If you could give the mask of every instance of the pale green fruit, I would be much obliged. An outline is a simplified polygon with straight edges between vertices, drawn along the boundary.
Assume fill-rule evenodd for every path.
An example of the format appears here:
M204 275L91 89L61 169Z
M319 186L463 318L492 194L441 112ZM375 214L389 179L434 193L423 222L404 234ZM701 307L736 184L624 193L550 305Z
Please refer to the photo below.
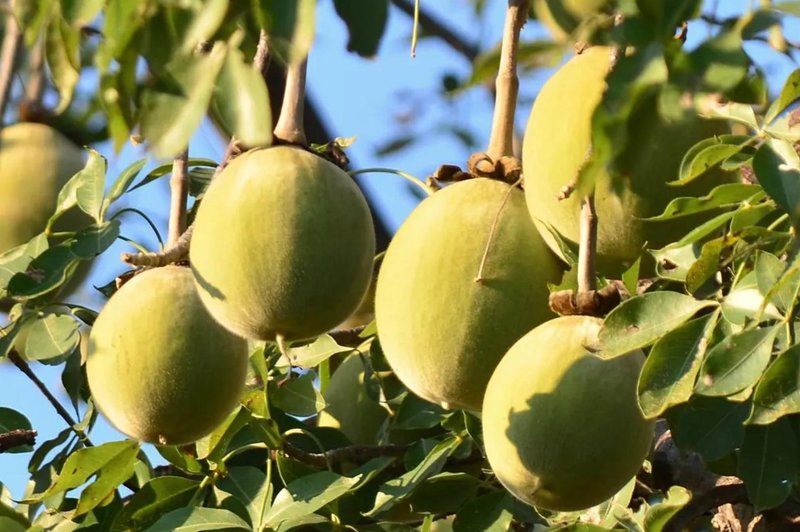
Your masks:
M534 329L514 344L497 367L488 385L483 406L483 431L486 454L492 469L505 487L518 498L532 505L557 511L571 511L591 507L611 497L636 474L650 449L655 423L644 419L637 402L637 380L645 357L639 350L616 358L603 360L588 350L587 346L595 346L602 321L594 317L572 316L554 319Z
M532 7L537 18L549 31L556 40L566 39L578 26L582 20L607 8L610 0L533 0Z
M0 253L26 242L43 231L50 216L54 213L60 188L84 166L84 151L52 127L35 123L19 123L0 130Z
M678 179L680 163L686 151L698 141L728 131L728 127L724 122L704 120L696 116L677 122L667 122L658 115L655 98L649 98L633 114L628 134L629 144L623 153L620 171L621 187L618 194L613 191L609 174L602 175L596 185L595 202L598 219L598 268L602 274L617 276L639 257L646 242L648 248L659 248L682 237L703 218L692 216L658 223L646 222L640 219L659 215L672 199L681 196L703 195L717 185L733 181L735 175L714 170L685 186L668 186L666 182ZM535 100L524 139L523 152L526 197L530 213L548 244L557 252L558 247L547 225L551 226L569 242L577 246L579 235L580 199L577 193L565 200L558 201L559 190L573 182L586 158L591 143L591 117L605 89L605 78L609 65L609 47L591 47L573 58L547 81Z
M388 412L375 401L368 396L365 379L366 374L361 357L357 353L345 359L332 375L324 395L327 406L319 415L318 426L323 427L331 427L340 430L352 442L358 444L374 444L378 433L382 425L388 416Z
M97 318L91 330L86 368L88 383L97 407L116 428L132 438L152 443L174 445L190 443L212 432L236 406L244 386L248 364L247 342L229 332L213 320L198 297L190 270L184 267L168 266L146 271L134 277L112 296Z
M367 202L353 180L342 170L320 157L298 148L281 146L250 151L234 159L209 187L197 214L190 254L195 279L201 298L214 317L227 328L247 338L273 340L279 335L289 339L310 338L330 330L346 319L360 304L370 282L375 244L374 228Z
M494 368L508 348L527 331L553 316L548 306L548 282L559 282L563 267L548 249L528 216L522 191L501 182L481 178L468 180L448 187L425 199L408 217L390 243L378 277L376 296L376 316L379 336L386 358L400 380L418 396L449 408L480 409L485 387ZM490 243L490 233L496 219L497 225ZM482 278L477 279L485 256Z

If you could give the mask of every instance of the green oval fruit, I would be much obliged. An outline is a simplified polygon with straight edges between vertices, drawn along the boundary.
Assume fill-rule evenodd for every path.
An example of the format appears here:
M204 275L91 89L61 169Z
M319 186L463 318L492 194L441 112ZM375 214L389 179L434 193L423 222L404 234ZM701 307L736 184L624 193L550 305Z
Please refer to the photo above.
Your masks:
M480 178L451 185L423 201L402 225L390 243L379 274L376 293L376 314L378 333L386 358L399 379L418 396L449 408L480 409L485 387L494 368L508 348L527 331L553 316L548 306L548 282L559 282L563 268L543 242L527 213L522 191L501 182ZM496 220L497 223L490 243L489 238Z
M244 386L248 362L247 342L229 332L213 320L198 297L190 270L184 267L168 266L149 270L134 277L112 296L97 318L91 330L86 368L89 387L98 408L117 429L131 437L151 443L174 445L190 443L212 432L236 406Z
M26 242L44 230L48 220L55 210L59 191L68 180L84 166L84 151L54 129L46 125L34 123L19 123L0 130L0 253Z
M555 40L564 40L573 32L584 19L605 9L609 5L609 0L533 0L532 8L537 18L549 31Z
M657 223L639 219L659 215L672 199L681 196L703 195L719 184L732 181L733 174L713 170L682 188L665 184L677 179L681 161L686 151L698 141L728 131L724 122L704 120L696 116L678 122L668 122L658 116L656 98L650 98L634 111L628 135L630 144L623 153L620 167L621 187L618 194L613 191L608 173L601 176L595 187L595 204L598 217L598 269L606 275L617 276L640 256L643 246L658 248L677 240L703 219L693 216ZM568 241L576 245L579 237L580 200L577 193L562 202L557 199L560 190L575 179L590 148L592 115L605 89L605 78L609 65L609 47L592 47L570 60L547 81L535 101L524 138L523 157L528 208L548 244L558 253L558 247L547 226L551 226Z
M342 170L318 156L297 148L281 146L250 151L234 159L210 186L198 211L191 245L190 258L200 296L214 317L227 328L247 338L273 340L279 335L289 339L310 338L330 330L343 321L359 306L370 282L375 244L373 223L367 203L354 181Z
M520 339L506 354L491 377L483 404L483 433L487 457L498 478L511 493L529 504L557 511L571 511L591 507L611 497L636 474L649 451L655 423L644 419L637 403L637 380L645 356L639 351L604 361L586 348L596 344L602 320L584 316L559 317L539 326Z
M388 416L388 412L367 395L364 367L361 358L357 353L345 359L333 374L324 395L327 406L319 415L318 425L322 427L329 427L338 429L352 442L356 444L374 444L378 433L382 425Z

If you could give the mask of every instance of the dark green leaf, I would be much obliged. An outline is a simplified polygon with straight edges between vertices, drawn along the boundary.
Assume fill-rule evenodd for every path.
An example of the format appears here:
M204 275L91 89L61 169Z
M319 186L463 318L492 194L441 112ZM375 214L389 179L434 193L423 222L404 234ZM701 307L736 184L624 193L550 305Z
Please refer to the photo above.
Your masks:
M310 416L316 414L324 408L326 403L318 389L314 385L314 373L307 373L301 376L296 377L275 388L271 388L270 398L272 404L287 413L299 416Z
M201 463L194 458L191 454L183 451L180 447L172 446L156 446L156 451L171 464L186 472L195 474L203 472L203 467Z
M348 51L354 52L364 57L373 57L377 52L380 41L385 29L388 17L389 4L388 0L334 0L334 5L337 13L347 26L349 37L347 47Z
M49 22L45 45L47 63L55 86L59 94L59 102L54 113L59 114L66 110L71 103L74 91L80 77L81 64L80 51L80 34L78 29L70 26L66 20L57 17Z
M69 24L76 28L88 25L97 17L104 5L104 0L61 0L61 11L64 18Z
M70 354L78 345L80 341L79 326L78 322L70 315L47 314L32 321L26 326L27 337L25 348L25 357L30 360L46 360Z
M789 496L798 471L798 444L796 436L788 420L784 418L766 426L749 425L746 429L744 439L739 456L738 476L744 480L749 499L757 512L778 506Z
M732 89L740 83L747 73L750 61L742 46L742 37L736 30L729 30L721 33L702 44L696 49L690 53L689 57L695 72L702 73L702 80L707 90L714 91L724 91Z
M250 417L249 411L238 406L212 433L196 442L195 446L197 455L195 456L200 459L205 459L211 462L219 462L224 455L228 450L228 446L239 431L248 424Z
M778 356L765 372L756 387L753 397L753 410L747 423L760 424L769 424L786 415L800 412L800 345L794 345Z
M753 159L753 167L759 182L770 197L796 221L800 216L800 160L791 143L774 139L763 144L756 153Z
M359 477L343 477L329 471L320 471L289 483L286 488L278 493L268 514L263 518L270 528L277 528L282 523L293 521L315 512L345 494L359 481Z
M426 401L411 393L408 393L401 403L396 416L392 425L392 429L404 430L425 429L431 428L439 425L445 412L440 406Z
M759 292L764 296L770 296L769 301L784 311L793 307L795 295L800 281L800 272L796 268L786 272L786 264L774 255L764 251L759 251L757 255L754 269L757 280Z
M453 526L453 532L505 532L509 529L513 516L509 509L509 496L504 490L487 494L476 498L457 512Z
M232 494L246 506L249 517L254 530L262 530L266 523L265 518L269 511L272 499L272 484L268 481L264 472L254 467L245 466L230 468L226 477L218 485Z
M78 265L79 259L71 250L69 244L61 244L46 250L29 264L25 272L17 273L9 280L7 291L12 297L25 298L37 297L53 290L65 282L68 274Z
M756 185L737 183L730 183L717 186L705 196L699 197L682 197L672 200L661 214L647 219L651 221L660 221L721 208L738 206L742 202L748 199L752 200L763 194L760 187Z
M96 63L101 72L105 72L113 59L119 58L125 51L134 35L147 20L145 14L149 10L149 5L138 0L109 0L103 13L103 37L96 56Z
M707 396L728 396L744 390L756 382L769 362L775 337L779 331L779 326L747 330L728 336L721 342L710 349L701 369L696 388L697 393Z
M710 301L699 301L689 296L674 292L661 291L649 293L629 299L616 308L607 316L599 334L602 345L602 356L609 358L621 355L651 344L668 332L689 319L700 310L715 305Z
M10 279L17 273L26 271L31 261L45 251L49 246L47 238L43 232L32 239L27 243L13 248L0 255L0 295L5 295L4 292Z
M110 247L116 240L120 233L120 224L119 219L97 225L89 226L78 233L75 238L71 243L71 251L78 257L85 259L90 259L100 254Z
M272 141L272 118L267 87L261 74L247 64L241 51L236 48L231 48L228 53L218 79L214 99L214 103L226 128L234 134L247 147L268 146Z
M4 407L0 407L0 433L10 432L16 430L33 430L30 422L23 414L12 409ZM32 451L33 447L29 445L20 445L15 447L6 449L4 453L19 453Z
M191 54L199 44L210 40L223 22L229 6L229 0L208 0L202 3L195 3L193 15L191 22L188 28L182 36L183 42L180 53L184 55Z
M226 531L241 530L248 531L252 530L248 524L235 514L227 510L201 507L187 507L171 511L162 517L146 531L149 532L161 532L165 531L176 532L197 532L222 530Z
M414 513L444 515L456 512L461 506L475 495L481 481L473 476L466 473L443 472L432 476L418 486L416 490L409 496L408 500Z
M709 292L709 284L711 292L715 291L716 285L713 281L720 269L723 256L726 250L733 246L739 241L738 237L728 235L703 243L700 256L692 265L687 272L685 281L687 291L698 297L702 297L702 294Z
M152 479L140 488L127 503L123 509L115 518L111 528L112 532L121 532L129 530L143 530L151 525L168 512L187 506L199 488L199 481L173 476L165 476Z
M720 398L708 398L696 396L687 404L678 406L669 416L669 425L676 443L681 449L697 451L708 461L720 459L739 446L744 436L744 428L743 423L750 411L750 402L737 403Z
M33 473L38 470L40 466L49 453L56 448L66 442L73 433L72 428L68 428L61 431L57 436L38 445L28 464L28 469L29 473Z
M695 151L691 148L682 161L679 172L679 179L668 184L674 185L683 185L689 183L709 170L743 149L752 138L747 136L742 137L730 135L736 138L729 140L722 138L707 139L706 144L702 145L702 149Z
M640 375L638 385L639 403L640 407L647 418L655 418L672 406L688 401L693 392L695 380L717 321L718 313L688 322L672 330L660 338L650 351Z

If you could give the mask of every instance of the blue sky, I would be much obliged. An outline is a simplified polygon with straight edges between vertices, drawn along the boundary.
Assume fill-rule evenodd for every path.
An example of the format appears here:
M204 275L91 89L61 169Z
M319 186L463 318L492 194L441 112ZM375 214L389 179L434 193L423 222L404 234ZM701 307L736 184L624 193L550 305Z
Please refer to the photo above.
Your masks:
M317 37L309 62L308 89L325 121L335 136L357 136L356 142L348 151L355 169L377 166L396 168L423 178L443 163L463 164L470 152L451 135L437 133L440 123L456 123L475 134L481 147L486 145L491 122L492 104L488 90L478 87L447 103L434 96L445 72L464 78L471 72L470 64L437 38L420 40L415 60L409 55L411 19L393 7L379 53L375 59L367 60L345 52L346 30L343 23L336 17L330 0L321 0L319 4ZM31 383L7 363L0 365L0 406L13 408L26 414L39 434L38 441L43 442L55 436L66 426ZM450 27L486 48L499 40L502 30L505 1L491 0L485 16L476 21L467 0L423 1L423 7ZM400 178L383 174L361 177L365 190L390 229L395 230L418 201ZM135 206L150 215L165 235L168 194L166 179L130 193L123 206ZM0 454L0 481L9 486L15 497L21 497L28 475L26 469L30 454ZM795 66L788 60L768 51L765 46L753 45L747 50L768 71L773 93ZM97 261L89 279L100 286L127 269L118 259L120 253L131 249L120 241ZM190 145L190 155L220 160L224 149L224 142L209 124L203 123ZM134 160L148 156L142 147L127 146L117 155L106 144L95 147L108 159L109 181ZM531 98L550 72L539 71L521 79L521 103L518 109L517 123L521 128L527 119ZM376 150L394 137L409 132L416 132L424 139L408 148L385 157L377 157ZM121 232L154 249L158 245L150 230L135 218L125 216ZM35 371L66 405L68 401L61 390L59 369L36 364ZM92 434L92 440L99 443L123 438L101 419ZM88 283L76 299L96 310L103 305ZM727 0L721 3L720 14L736 13L748 4L747 0ZM545 32L535 24L528 24L523 31L523 39L544 38ZM419 118L410 125L399 122L396 117L413 111ZM705 36L705 29L690 28L690 45ZM800 24L794 21L787 35L800 35ZM150 161L148 167L156 166L157 161Z

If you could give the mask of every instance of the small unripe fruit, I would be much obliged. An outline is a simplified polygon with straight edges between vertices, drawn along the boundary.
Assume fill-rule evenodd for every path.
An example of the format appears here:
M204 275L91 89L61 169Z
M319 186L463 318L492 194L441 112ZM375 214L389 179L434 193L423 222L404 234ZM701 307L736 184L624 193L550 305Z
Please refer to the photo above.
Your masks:
M481 178L457 183L437 192L422 202L405 221L390 243L378 277L376 296L376 316L378 333L385 356L398 378L418 396L449 408L480 409L486 384L496 364L511 345L533 327L554 316L548 306L548 282L559 282L563 268L545 244L528 216L522 191L502 182Z
M244 386L248 362L247 342L229 332L213 320L198 297L190 270L184 267L167 266L143 272L126 283L111 298L98 316L91 330L86 368L89 387L98 408L116 428L132 438L151 443L174 445L190 443L212 432L236 406Z
M572 316L557 318L539 326L520 339L506 354L491 377L483 404L483 433L487 457L494 472L505 487L518 498L532 505L552 510L571 511L591 507L611 497L636 474L649 451L655 422L645 420L637 404L637 381L644 359L643 352L637 351L605 361L586 349L597 344L597 336L603 321L592 317Z
M211 184L198 211L190 252L192 267L200 296L212 315L228 329L248 338L273 341L279 334L288 339L311 338L332 329L347 318L360 304L370 282L375 244L373 223L366 200L352 179L342 170L320 157L299 148L280 146L247 152L233 160Z
M358 444L374 444L381 426L388 416L388 411L368 396L365 379L366 373L360 355L354 354L345 359L333 374L324 395L327 406L319 415L318 426L323 427L331 427L340 430L352 442Z
M628 143L619 160L619 190L614 191L609 174L603 173L596 182L595 203L598 221L597 262L600 273L616 277L639 257L646 242L648 248L657 249L682 237L706 215L690 216L662 222L650 222L640 219L656 216L676 197L704 195L717 185L733 181L734 175L714 169L685 186L668 186L667 182L677 180L682 159L688 149L700 140L728 132L725 122L704 120L695 115L676 121L667 121L659 116L656 97L647 97L629 119ZM563 200L557 199L563 187L574 182L591 148L591 118L605 90L611 49L597 46L589 48L569 61L546 82L535 101L524 138L523 163L527 204L531 215L548 244L558 253L558 246L547 226L551 226L567 240L577 246L580 220L580 196L576 193Z
M0 130L0 254L26 242L44 230L49 218L55 211L58 194L62 186L84 166L84 151L56 130L46 125L34 123L19 123Z

